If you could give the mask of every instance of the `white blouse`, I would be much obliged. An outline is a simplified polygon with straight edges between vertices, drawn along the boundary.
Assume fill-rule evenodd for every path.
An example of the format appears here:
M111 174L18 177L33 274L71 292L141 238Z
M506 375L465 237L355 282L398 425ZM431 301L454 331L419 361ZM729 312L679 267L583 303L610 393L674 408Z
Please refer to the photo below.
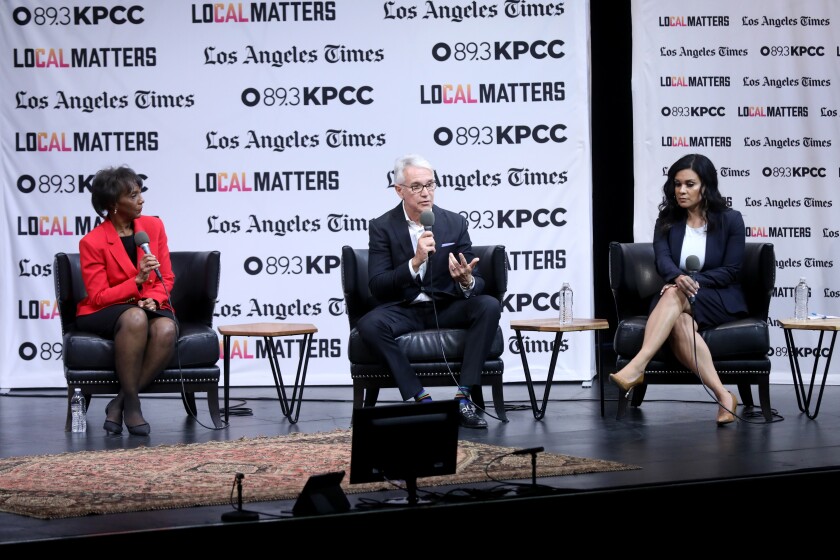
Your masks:
M685 235L682 247L679 268L687 272L686 263L687 256L694 255L699 259L699 271L703 268L705 258L706 242L706 224L698 228L686 227Z

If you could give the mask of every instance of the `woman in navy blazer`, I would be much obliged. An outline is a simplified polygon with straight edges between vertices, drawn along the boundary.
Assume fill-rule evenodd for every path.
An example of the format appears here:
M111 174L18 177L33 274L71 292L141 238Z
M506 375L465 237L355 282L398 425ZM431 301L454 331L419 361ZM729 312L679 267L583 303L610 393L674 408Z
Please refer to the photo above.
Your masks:
M667 340L677 359L690 370L697 372L698 365L700 379L714 394L719 406L716 423L723 425L735 421L736 396L724 388L715 369L708 347L697 331L747 316L747 306L738 278L745 247L745 226L740 212L728 208L718 189L717 171L709 158L699 154L689 154L671 165L665 182L653 239L657 271L666 283L658 297L654 298L646 326L643 344L638 354L619 372L609 377L625 393L644 381L645 366Z
M100 170L91 183L91 199L95 212L105 220L81 239L79 247L81 270L87 295L77 306L77 327L114 340L115 352L115 368L120 384L120 392L106 407L105 431L116 436L122 432L123 418L130 434L144 436L150 434L150 427L142 415L139 392L152 382L171 359L177 335L177 324L169 299L174 280L165 230L162 221L155 217L141 216L144 200L141 193L142 179L131 169L125 166ZM137 246L148 241L148 252Z

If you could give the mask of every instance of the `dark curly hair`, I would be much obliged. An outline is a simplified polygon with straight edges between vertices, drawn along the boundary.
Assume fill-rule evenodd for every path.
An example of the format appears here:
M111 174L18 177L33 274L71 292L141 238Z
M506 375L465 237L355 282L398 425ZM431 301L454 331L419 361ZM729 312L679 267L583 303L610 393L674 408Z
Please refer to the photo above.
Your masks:
M728 207L718 188L718 175L714 164L705 156L701 154L689 154L684 156L671 165L668 171L666 180L663 186L663 198L658 207L659 212L657 223L664 231L669 230L673 225L686 219L687 211L679 206L676 200L675 187L675 177L678 172L687 169L693 170L698 176L701 182L701 200L700 205L707 221L707 228L710 232L716 227L719 214L728 210Z
M134 170L126 166L104 168L96 173L91 186L91 202L96 214L102 217L106 217L110 209L115 207L120 196L130 193L135 186L142 188L143 180Z

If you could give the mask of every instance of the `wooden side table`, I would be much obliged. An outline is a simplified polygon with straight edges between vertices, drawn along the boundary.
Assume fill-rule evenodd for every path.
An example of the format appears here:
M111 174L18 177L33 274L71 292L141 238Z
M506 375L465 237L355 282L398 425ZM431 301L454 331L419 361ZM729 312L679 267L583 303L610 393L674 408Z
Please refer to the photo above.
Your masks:
M224 357L224 418L227 425L229 415L230 340L232 336L263 337L267 349L266 353L270 364L283 415L293 424L297 422L299 415L308 364L309 352L309 346L317 328L311 324L277 323L254 323L219 326L218 330L223 335ZM290 336L303 335L297 373L290 398L287 398L286 387L283 381L274 343L274 337Z
M783 328L789 357L798 406L801 412L805 412L809 419L815 419L819 410L837 334L840 329L840 319L806 319L802 320L790 319L783 319L778 322ZM793 336L793 330L815 330L820 331L812 372L807 394L805 392L805 385L801 374L797 350ZM829 346L824 371L816 404L812 414L810 408L814 384L822 351L824 334L828 331L832 332L831 340Z
M561 324L558 318L547 319L511 320L510 327L515 331L519 348L532 408L535 419L539 420L543 418L546 409L555 369L562 336L564 332L586 331L593 330L596 336L596 368L601 394L601 415L604 416L604 393L600 354L600 331L609 328L608 320L601 319L574 319L571 323ZM537 403L527 359L527 353L522 342L521 331L552 332L556 334L541 408Z

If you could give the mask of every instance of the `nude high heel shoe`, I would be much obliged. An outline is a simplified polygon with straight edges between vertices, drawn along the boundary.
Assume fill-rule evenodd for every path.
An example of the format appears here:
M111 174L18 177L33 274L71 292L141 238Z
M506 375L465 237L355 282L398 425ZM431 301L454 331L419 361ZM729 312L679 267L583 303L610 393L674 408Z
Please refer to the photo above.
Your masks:
M736 418L734 413L735 413L738 404L737 397L733 393L729 392L731 399L731 407L729 407L729 411L724 410L719 412L717 416L717 425L722 426L734 422Z
M632 382L627 382L622 379L615 374L609 374L609 380L619 387L626 397L629 393L634 387L643 383L644 381L644 372L643 372L637 379Z

